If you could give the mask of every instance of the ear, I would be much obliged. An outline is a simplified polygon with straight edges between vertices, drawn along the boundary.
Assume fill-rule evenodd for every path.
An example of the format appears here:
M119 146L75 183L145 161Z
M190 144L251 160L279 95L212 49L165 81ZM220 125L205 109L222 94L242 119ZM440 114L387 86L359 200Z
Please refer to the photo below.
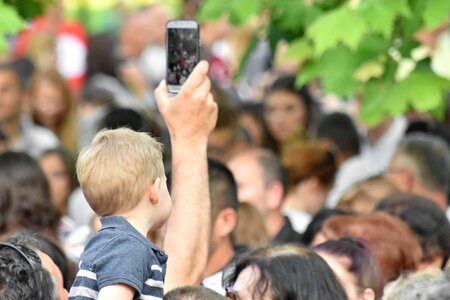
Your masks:
M231 233L234 229L236 227L237 221L237 211L231 208L225 208L218 213L216 218L214 222L214 232L220 237L225 237L231 234Z
M366 288L361 295L359 299L360 300L375 300L375 294L374 290L370 288Z
M267 203L266 204L267 208L271 211L280 209L282 205L284 197L284 188L281 182L277 181L272 181L274 182L271 182L266 190L266 199Z
M147 190L148 194L148 198L151 203L151 204L155 205L158 203L159 197L159 191L161 180L158 176L154 181L150 183Z

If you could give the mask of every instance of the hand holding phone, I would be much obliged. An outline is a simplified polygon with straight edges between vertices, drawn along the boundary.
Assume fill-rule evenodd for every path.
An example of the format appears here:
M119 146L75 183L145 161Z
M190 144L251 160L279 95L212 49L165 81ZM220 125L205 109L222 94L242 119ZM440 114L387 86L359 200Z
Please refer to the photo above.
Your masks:
M199 38L199 26L197 22L192 20L172 20L167 23L166 28L167 67L167 74L166 79L168 87L170 93L177 94L180 90L182 86L199 61L200 52L199 49L200 45Z

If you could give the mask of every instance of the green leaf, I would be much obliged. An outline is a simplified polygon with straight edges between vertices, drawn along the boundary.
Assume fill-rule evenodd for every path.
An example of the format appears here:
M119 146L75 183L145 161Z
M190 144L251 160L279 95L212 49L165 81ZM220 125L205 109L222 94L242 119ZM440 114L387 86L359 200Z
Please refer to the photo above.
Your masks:
M392 35L393 31L394 22L397 16L403 16L407 17L411 15L407 0L367 0L362 2L358 9L358 10L361 15L367 22L372 32L382 34L385 38L389 38Z
M20 16L25 19L30 19L43 14L45 5L51 5L56 0L3 0L4 3L13 6Z
M298 83L303 84L316 77L321 77L323 88L327 91L342 96L354 96L359 84L353 77L354 71L360 63L360 57L356 56L346 47L341 46L326 52L319 60L308 62L300 72Z
M302 63L313 56L313 48L309 42L305 39L301 38L293 41L290 43L288 48L282 57L282 60L286 60L293 59L297 60L300 63Z
M314 41L317 56L322 55L325 51L335 47L340 43L344 44L354 51L357 48L362 38L368 31L368 25L362 16L347 6L344 6L326 13L316 20L307 30L307 36Z
M387 109L385 107L386 87L386 83L382 81L378 80L376 81L372 81L364 85L362 91L362 98L361 107L360 111L359 118L369 125L375 125L380 122L385 118L388 113Z
M1 2L0 3L0 32L3 36L6 34L12 34L16 33L21 30L24 26L24 22L23 21L14 8L8 5L6 5Z
M228 1L216 0L205 0L200 8L200 9L197 14L197 19L201 22L218 19L223 16L223 15L229 11L229 3Z
M442 101L444 101L446 93L450 88L450 81L437 76L432 71L418 71L411 74L405 81L405 85L407 84L409 88L409 98L413 107L420 111L428 112L433 110L441 105Z
M230 6L230 14L236 16L236 21L235 25L242 25L246 23L250 17L259 14L262 8L262 0L247 0L243 1L239 0L228 1L228 3ZM227 2L222 0L223 2Z
M268 6L271 12L271 22L276 23L277 27L282 30L293 31L297 32L302 31L306 28L322 14L322 10L316 5L306 5L304 0L269 0Z
M423 13L423 18L426 28L433 29L446 21L450 19L450 1L446 0L428 0L426 3L425 9Z

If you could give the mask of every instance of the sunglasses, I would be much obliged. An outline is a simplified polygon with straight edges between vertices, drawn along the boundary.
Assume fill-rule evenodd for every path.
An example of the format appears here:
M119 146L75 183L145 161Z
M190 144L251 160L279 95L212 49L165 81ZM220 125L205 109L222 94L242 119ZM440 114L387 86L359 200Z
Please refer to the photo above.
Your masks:
M35 281L38 295L38 299L45 300L51 299L51 295L50 291L51 283L48 275L42 266L42 262L36 252L29 248L25 246L11 243L0 242L0 248L8 248L12 249L18 253L29 265L32 269Z

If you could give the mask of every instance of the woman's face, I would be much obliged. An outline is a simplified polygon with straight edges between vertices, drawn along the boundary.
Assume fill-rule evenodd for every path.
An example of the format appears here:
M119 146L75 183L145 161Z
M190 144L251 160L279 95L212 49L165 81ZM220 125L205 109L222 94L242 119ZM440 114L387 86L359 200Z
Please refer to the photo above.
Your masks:
M36 85L34 93L32 96L32 107L35 117L39 123L51 129L53 129L58 126L62 119L67 109L67 99L65 99L61 89L53 83L46 80L40 80Z
M288 91L274 91L267 96L264 102L265 109L264 118L269 132L277 142L283 142L295 133L295 131L302 127L306 127L307 117L307 111L302 99L298 95Z
M65 165L61 158L56 154L50 154L43 157L40 161L40 165L49 182L53 204L58 212L65 215L67 208L67 204L68 198L71 192L71 182Z
M360 300L360 293L357 284L357 279L355 275L351 272L348 269L351 263L349 258L336 256L326 252L322 251L316 251L327 263L334 272L342 286L346 292L348 300Z

